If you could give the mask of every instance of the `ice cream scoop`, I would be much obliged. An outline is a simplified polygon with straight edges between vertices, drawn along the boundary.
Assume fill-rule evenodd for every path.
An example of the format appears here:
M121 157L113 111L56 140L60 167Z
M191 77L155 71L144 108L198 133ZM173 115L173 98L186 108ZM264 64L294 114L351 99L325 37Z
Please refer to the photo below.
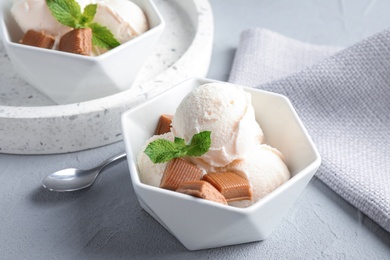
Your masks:
M142 183L157 187L159 187L163 174L167 165L167 163L154 164L147 155L143 152L140 152L137 158L137 164L139 169L140 175L140 179ZM148 140L147 141L142 149L144 151L148 144L153 141L159 139L165 139L171 141L175 140L171 132L165 134L161 135L155 135Z
M223 167L237 159L244 159L249 148L255 143L261 142L263 137L263 133L259 125L256 121L253 107L251 103L251 96L240 87L235 85L222 83L210 83L198 87L184 98L177 109L172 122L172 131L174 136L182 138L188 143L191 139L193 135L203 131L211 131L211 147L207 153L198 158L213 167Z
M118 41L122 44L147 31L149 27L147 18L141 8L132 2L127 0L109 0L101 1L103 0L95 1L98 5L96 14L94 18L94 22L98 23L108 28L113 34ZM106 51L99 48L95 48L94 53L99 54L103 53Z
M53 36L59 36L71 30L71 28L63 25L56 20L52 15L49 9L46 4L46 0L15 0L11 8L11 13L14 18L16 22L24 33L31 29L38 31L43 31L52 35ZM79 1L83 4L88 1Z
M252 186L253 192L253 197L252 201L235 202L231 204L235 206L245 207L250 205L259 200L274 190L290 178L290 173L283 160L283 156L277 149L265 144L254 144L251 148L244 160L238 160L228 165L226 169L248 179Z

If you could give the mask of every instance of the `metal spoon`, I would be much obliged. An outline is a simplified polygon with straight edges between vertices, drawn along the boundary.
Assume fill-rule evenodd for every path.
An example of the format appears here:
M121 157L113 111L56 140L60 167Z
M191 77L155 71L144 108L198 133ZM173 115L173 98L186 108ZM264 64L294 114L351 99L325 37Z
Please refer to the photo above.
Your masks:
M64 192L70 191L74 191L86 188L92 185L101 171L108 165L114 162L117 162L121 159L126 157L126 153L122 152L106 160L99 165L91 169L86 170L82 170L73 168L64 169L50 174L43 179L42 183L43 187L51 191Z

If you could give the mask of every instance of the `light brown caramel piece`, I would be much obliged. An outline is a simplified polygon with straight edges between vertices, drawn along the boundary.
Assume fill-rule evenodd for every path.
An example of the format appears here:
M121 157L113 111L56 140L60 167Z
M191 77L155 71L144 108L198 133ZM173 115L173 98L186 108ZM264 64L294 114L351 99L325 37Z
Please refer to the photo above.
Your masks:
M248 180L234 173L230 172L218 172L216 173L209 173L203 176L203 180L204 180L212 184L225 198L229 202L243 200L252 200L252 190L250 184Z
M159 135L167 133L171 131L171 129L170 131L173 115L170 115L164 114L162 115L161 115L158 123L157 128L155 132L156 135Z
M50 49L53 47L55 40L53 36L45 34L43 31L40 32L32 30L28 30L24 35L20 43L26 45L38 47L43 48Z
M224 196L213 186L209 183L205 181L199 180L194 181L182 182L176 191L182 193L190 195L208 200L227 205L227 202Z
M175 191L181 183L188 181L200 180L202 176L202 170L195 165L189 162L179 158L175 158L167 163L167 166L164 172L160 185L161 188L167 189Z
M60 40L59 45L59 50L62 51L89 56L92 50L92 30L89 28L82 28L80 29L75 29L63 35Z

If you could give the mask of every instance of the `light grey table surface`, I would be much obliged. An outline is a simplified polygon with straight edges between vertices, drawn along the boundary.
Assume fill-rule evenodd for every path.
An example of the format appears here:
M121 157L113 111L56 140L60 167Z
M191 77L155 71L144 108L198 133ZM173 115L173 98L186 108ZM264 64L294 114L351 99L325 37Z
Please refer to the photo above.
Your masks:
M182 245L139 206L132 188L126 161L121 162L108 168L90 189L71 193L52 193L41 188L41 180L46 174L62 168L75 166L87 168L124 149L123 143L119 142L105 147L68 154L26 156L0 154L0 259L216 259L390 259L390 234L346 202L316 178L312 180L277 228L266 241L193 252L186 250ZM257 0L211 0L215 18L215 40L212 60L208 77L220 80L227 80L241 30L253 27L268 28L299 40L314 43L347 46L390 26L390 1L316 0L309 1Z

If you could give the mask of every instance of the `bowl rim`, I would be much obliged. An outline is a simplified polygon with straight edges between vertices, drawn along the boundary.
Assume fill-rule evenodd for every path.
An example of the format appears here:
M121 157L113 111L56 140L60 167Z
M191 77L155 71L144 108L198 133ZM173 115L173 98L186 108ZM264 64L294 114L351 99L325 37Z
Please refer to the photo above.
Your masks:
M3 38L4 45L8 45L18 49L24 49L52 55L60 57L67 57L90 61L100 62L108 57L116 54L122 50L136 44L140 41L142 41L150 35L158 32L164 30L165 26L165 22L160 12L156 6L153 0L144 0L151 8L153 17L157 19L157 23L154 27L150 28L145 32L118 46L100 55L94 56L87 56L70 53L53 49L37 48L39 47L25 45L15 42L10 39L7 25L4 18L4 3L0 4L0 33L2 40Z
M248 207L242 208L226 205L203 199L196 198L188 195L168 190L142 183L140 180L136 163L137 155L134 155L129 145L131 144L126 125L126 121L129 116L130 115L158 100L161 99L170 92L174 92L177 88L189 81L196 81L206 83L218 82L223 83L229 83L205 78L192 77L194 78L189 78L176 84L166 91L145 102L122 113L121 120L123 139L125 143L126 152L128 155L127 160L130 172L132 183L137 197L139 196L138 189L143 189L156 192L161 192L170 196L178 196L184 199L192 201L198 201L207 205L220 207L229 211L245 214L250 214L262 207L280 193L292 186L301 179L318 169L321 164L321 157L316 147L307 130L304 126L301 120L291 102L286 96L273 92L234 84L243 87L244 91L262 93L278 97L284 100L288 104L289 108L293 113L295 119L313 151L315 156L311 163L310 163L284 183L258 201Z

